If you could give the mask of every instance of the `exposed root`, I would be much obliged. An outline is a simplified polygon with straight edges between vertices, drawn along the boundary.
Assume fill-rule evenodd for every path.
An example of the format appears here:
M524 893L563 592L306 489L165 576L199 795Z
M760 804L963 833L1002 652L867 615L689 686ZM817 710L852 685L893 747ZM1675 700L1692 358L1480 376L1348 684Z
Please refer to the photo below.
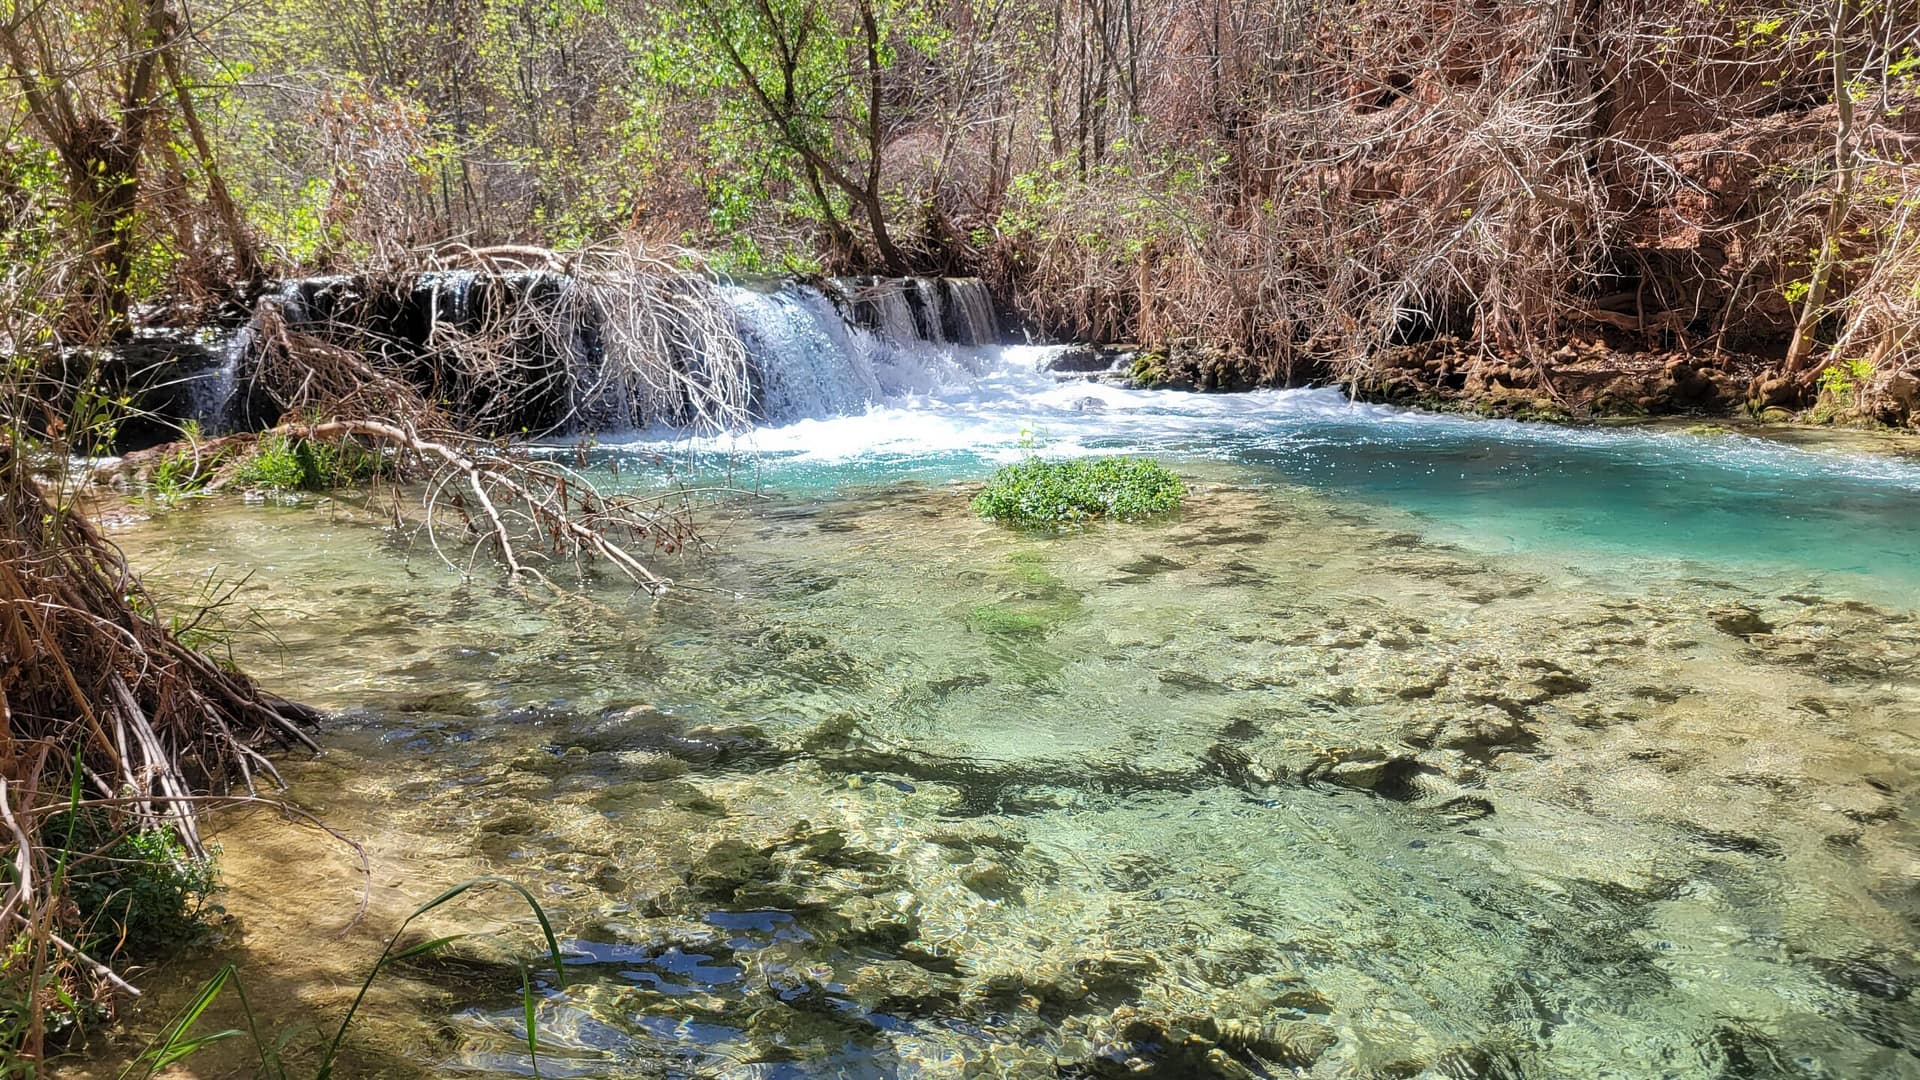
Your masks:
M154 605L121 556L72 503L43 484L12 443L0 441L0 830L10 866L0 893L0 945L9 979L50 1003L64 963L73 974L69 998L87 981L130 991L128 982L76 944L68 926L75 915L61 893L67 878L91 872L92 853L58 850L41 831L47 814L73 807L104 814L120 831L171 829L193 857L204 857L194 802L202 792L240 790L253 794L262 780L278 783L278 773L263 747L317 749L308 729L317 715L267 692L185 643L156 614ZM18 1050L30 1059L40 1056L47 1010L36 1007Z
M469 444L465 447L425 436L401 424L370 420L341 420L305 425L287 425L273 432L315 440L357 437L398 449L432 464L434 474L427 484L428 531L437 551L441 549L434 522L449 510L470 527L477 525L513 576L545 577L516 552L516 535L545 536L548 550L563 557L596 557L609 563L640 588L655 596L665 595L670 583L608 537L613 530L670 544L684 534L685 521L643 500L603 495L579 472L553 463L528 460ZM447 496L446 491L456 485L474 498L478 514L466 507L463 495ZM461 565L447 557L449 566Z

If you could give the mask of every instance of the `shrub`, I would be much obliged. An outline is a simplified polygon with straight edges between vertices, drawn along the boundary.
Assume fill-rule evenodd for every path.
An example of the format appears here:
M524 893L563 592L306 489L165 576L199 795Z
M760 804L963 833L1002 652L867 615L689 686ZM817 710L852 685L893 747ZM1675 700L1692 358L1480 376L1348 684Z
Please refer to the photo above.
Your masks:
M201 939L207 931L208 901L219 888L211 861L191 855L172 830L154 829L117 833L101 811L83 807L51 818L46 835L68 850L67 894L85 928L86 947L104 956L130 954L139 957L156 956Z
M1058 461L1030 459L999 469L971 503L974 513L993 520L1019 524L1060 525L1104 516L1136 518L1177 510L1186 491L1181 481L1171 470L1152 460L1115 457Z
M1831 423L1855 414L1858 409L1860 388L1875 375L1875 365L1871 360L1861 358L1838 361L1823 368L1817 383L1822 394L1808 416L1816 423Z

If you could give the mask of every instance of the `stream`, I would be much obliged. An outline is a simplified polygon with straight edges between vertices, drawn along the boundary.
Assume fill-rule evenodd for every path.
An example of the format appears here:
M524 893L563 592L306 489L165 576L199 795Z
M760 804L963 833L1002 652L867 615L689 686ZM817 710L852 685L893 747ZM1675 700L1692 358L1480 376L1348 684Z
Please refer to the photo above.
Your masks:
M783 422L717 438L646 432L600 439L594 455L611 484L724 478L738 490L703 511L704 550L659 561L684 588L656 604L607 579L560 600L512 593L482 570L469 583L353 500L211 501L130 515L111 532L159 594L187 598L221 578L276 631L236 637L233 659L277 692L336 712L321 758L283 762L291 800L367 845L368 917L350 927L362 881L341 844L261 811L215 821L232 921L215 947L145 974L152 997L75 1069L109 1075L218 964L233 961L299 1061L341 1014L380 945L412 907L479 873L512 877L538 896L563 944L566 982L536 969L540 1077L1663 1077L1920 1077L1920 622L1920 462L1841 438L1810 444L1654 427L1568 429L1355 406L1330 389L1197 396L1051 378L1041 347L949 348L938 370L863 370L860 394L830 371L790 370ZM346 1075L532 1076L515 961L541 952L523 904L495 892L423 919L421 932L477 934L381 980L349 1038ZM1036 534L974 519L966 500L990 469L1023 454L1154 453L1189 481L1186 509L1166 519ZM250 1053L233 1039L186 1066L200 1076L248 1074Z

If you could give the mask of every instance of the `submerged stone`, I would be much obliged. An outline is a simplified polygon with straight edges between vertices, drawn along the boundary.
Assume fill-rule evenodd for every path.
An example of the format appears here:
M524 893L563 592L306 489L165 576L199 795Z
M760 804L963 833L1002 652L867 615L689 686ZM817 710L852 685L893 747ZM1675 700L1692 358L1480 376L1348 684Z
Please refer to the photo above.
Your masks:
M1743 605L1715 611L1712 616L1714 625L1723 632L1733 636L1745 638L1772 633L1774 627L1752 608Z
M906 961L873 961L862 966L846 982L847 995L868 1009L917 1015L931 1014L953 1004L956 993L955 980Z
M688 876L689 884L702 892L729 899L739 888L766 876L772 868L772 861L765 853L737 839L729 837L714 843L697 859Z

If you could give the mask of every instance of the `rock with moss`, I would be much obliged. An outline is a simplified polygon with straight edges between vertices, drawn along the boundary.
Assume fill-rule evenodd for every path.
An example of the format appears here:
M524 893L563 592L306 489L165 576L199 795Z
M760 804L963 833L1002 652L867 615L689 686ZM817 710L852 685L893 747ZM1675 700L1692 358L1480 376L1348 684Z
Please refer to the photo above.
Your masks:
M1135 519L1166 513L1178 508L1187 492L1179 477L1160 463L1147 459L1114 457L1057 461L1030 459L997 470L971 504L976 515L1005 523L1045 526L1069 524L1104 517Z

